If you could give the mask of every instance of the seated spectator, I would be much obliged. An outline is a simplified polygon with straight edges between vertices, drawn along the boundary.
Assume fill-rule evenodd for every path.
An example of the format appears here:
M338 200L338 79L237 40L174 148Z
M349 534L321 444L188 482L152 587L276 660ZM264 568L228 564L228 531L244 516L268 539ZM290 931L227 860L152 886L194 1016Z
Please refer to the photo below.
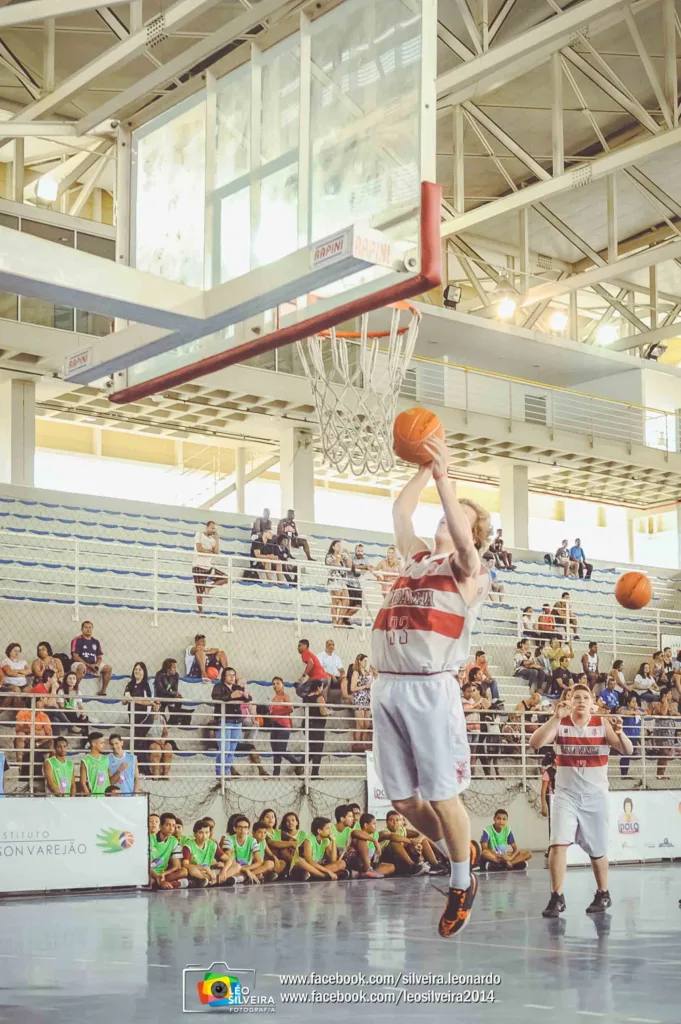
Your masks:
M261 884L263 873L273 871L273 862L269 860L265 861L262 856L260 844L250 832L250 821L245 815L237 814L231 822L234 832L227 838L228 846L235 865L234 877L241 877L244 884ZM263 831L266 836L266 830L263 825ZM222 847L227 851L227 844Z
M70 670L65 676L57 692L57 706L63 713L70 726L73 733L86 735L90 720L84 711L83 701L80 695L78 675Z
M186 674L189 678L201 679L205 682L217 679L228 663L226 653L218 648L208 648L206 644L206 637L202 634L197 634L191 647L187 648L185 654Z
M640 745L641 739L642 722L640 705L636 696L632 694L627 696L626 703L622 708L623 733L631 740L633 751L631 756L620 755L620 772L623 777L628 776L630 763L632 759L638 756L637 751Z
M282 830L277 827L277 814L272 808L266 808L260 814L258 820L265 828L265 835L266 851L261 849L264 859L271 859L274 865L273 869L279 877L287 874L289 865L296 848L294 842L282 840ZM255 837L255 826L253 832ZM287 851L288 856L284 855Z
M64 674L64 667L60 659L54 657L51 645L46 641L41 641L37 646L36 657L32 663L31 670L34 680L41 679L47 669L52 670L55 674L57 685L61 684Z
M45 758L43 765L43 771L46 787L46 794L57 797L76 797L76 781L73 760L67 756L68 752L67 738L59 736L54 741L54 753L50 756Z
M552 560L550 555L545 555L545 560L549 565L553 564L554 566L563 568L563 573L565 577L577 578L578 574L578 563L570 558L570 550L568 540L563 539Z
M660 694L658 686L653 677L650 665L647 661L640 665L639 670L630 689L630 694L635 695L640 703L649 704L659 701Z
M347 583L348 572L352 569L349 557L342 547L342 540L331 540L325 559L325 565L329 567L328 584L331 601L331 621L333 626L351 625L347 616L349 601Z
M504 548L504 543L502 533L502 529L498 529L495 536L490 545L488 550L494 557L497 569L506 569L511 570L516 568L512 563L512 557L510 552Z
M286 691L283 679L275 675L272 681L274 693L272 702L269 707L266 722L270 735L270 742L273 758L273 776L278 777L281 773L281 763L283 758L295 766L296 774L302 774L304 770L302 766L304 758L302 754L294 754L288 753L288 745L292 729L292 723L291 714L293 706L290 697Z
M397 577L401 571L402 565L401 559L395 546L392 545L387 548L385 558L379 561L374 569L374 573L381 584L381 589L383 596L392 589Z
M551 612L551 604L547 602L542 605L542 612L538 619L538 632L542 640L548 640L557 635L555 618Z
M265 532L273 533L273 528L270 510L265 508L261 516L255 519L252 525L251 534L251 541L262 538L262 537Z
M473 661L466 666L467 674L467 681L479 683L482 695L486 697L491 697L492 700L499 700L499 695L498 686L490 671L486 655L483 650L477 650ZM474 668L480 669L480 675L475 679L470 678L470 670Z
M589 687L595 694L598 683L599 671L598 643L590 642L588 646L588 651L582 655L581 660L582 672L586 674Z
M484 566L488 573L490 578L490 586L489 590L490 594L500 595L498 598L501 602L504 591L504 586L498 581L498 571L495 565L495 559L494 554L489 551L483 555L482 559Z
M662 669L669 682L676 670L673 660L671 648L667 646L664 649L661 654L661 661Z
M267 531L261 536L251 542L250 556L251 560L250 565L252 571L264 573L266 580L277 583L287 583L286 579L283 573L283 563L288 560L286 554L271 532Z
M72 640L71 647L71 670L76 672L79 683L85 676L99 678L101 685L98 695L105 696L110 682L112 671L111 666L103 663L103 651L100 643L93 635L93 623L86 619L81 625L81 634Z
M80 785L82 795L87 796L99 797L103 796L106 788L112 784L118 784L121 772L120 768L111 773L109 769L109 759L104 750L106 740L101 732L91 732L88 737L88 743L89 753L82 756L80 770Z
M613 663L610 675L615 681L615 689L622 694L628 699L629 690L629 686L626 681L623 669L624 663L621 659L617 659Z
M572 612L571 605L571 600L569 592L562 592L560 601L556 602L553 608L552 613L555 618L557 632L563 640L575 639L579 639L577 631L577 616Z
M653 718L649 728L650 736L648 743L649 755L657 757L657 766L656 777L660 779L664 778L667 764L675 756L676 748L676 727L672 715L672 709L666 694L661 701L657 701L651 705L648 712Z
M663 652L660 650L654 652L651 665L652 674L660 689L664 688L668 682L667 668L663 659Z
M263 882L273 882L277 880L278 876L278 872L276 871L275 860L270 853L268 845L268 831L266 823L261 820L255 822L252 828L252 834L257 844L262 859L260 865L253 868L253 873L258 875Z
M268 843L274 850L275 854L285 860L288 866L285 870L285 874L290 874L290 868L295 865L299 857L299 848L305 836L305 832L301 830L298 815L294 812L288 812L283 815L281 824L280 839L276 841L276 828Z
M539 633L537 630L534 615L534 609L530 606L528 606L522 610L522 636L528 638L539 638Z
M324 650L316 656L328 676L328 681L325 687L325 695L330 703L340 703L342 696L341 680L345 677L345 671L342 659L335 651L335 641L327 638Z
M318 657L311 652L309 640L303 638L298 643L297 648L304 666L303 671L297 681L296 691L301 697L312 688L311 684L319 682L322 690L328 688L329 678L327 671L323 667Z
M123 795L119 787L112 784L106 788L104 795L106 797L120 797Z
M557 668L554 669L551 676L551 684L549 692L549 696L561 699L566 695L572 684L572 675L569 669L569 656L563 655L560 660Z
M419 875L427 872L433 875L441 875L446 873L447 869L444 863L439 859L431 842L416 830L408 827L402 815L392 808L386 815L386 829L378 834L381 847L381 860L393 864L398 875Z
M346 853L350 846L351 835L354 829L356 829L354 814L351 808L348 804L341 804L335 808L334 814L335 822L331 826L330 836L335 841L338 856L346 860Z
M179 691L179 676L177 662L174 658L166 658L163 662L161 668L156 674L154 680L154 696L162 702L162 710L170 724L181 725L188 725L191 718L191 712L186 712L181 701L182 695Z
M277 529L277 538L284 536L288 537L291 548L302 548L308 560L313 560L307 538L303 536L299 535L295 519L295 510L289 509L286 517L279 521Z
M592 564L586 562L584 551L582 547L580 538L576 538L575 543L570 549L569 556L572 561L577 563L577 567L579 578L583 578L587 580L591 579L593 568Z
M23 690L27 685L31 674L31 668L23 655L21 645L15 641L6 646L5 656L0 665L6 683L16 692Z
M370 813L365 813L360 816L359 828L352 830L350 836L350 847L346 860L349 871L357 870L361 879L380 879L395 873L395 864L381 859L381 850L377 825L375 816Z
M537 646L536 661L543 671L549 676L552 674L553 668L553 664L549 656L550 650L550 643L545 643Z
M123 795L128 796L139 793L139 769L137 756L129 751L125 752L123 739L120 733L112 733L109 737L110 752L108 758L110 776L116 779L116 784Z
M297 880L308 880L312 878L316 880L336 881L341 871L345 876L346 866L344 860L338 858L336 845L331 833L331 824L329 819L324 817L315 817L311 824L310 832L306 834L300 845L298 859L291 869L291 877Z
M616 690L616 679L611 675L605 677L605 686L600 690L599 699L600 706L607 709L611 712L616 713L621 706L624 695Z
M149 840L150 846L150 883L154 889L188 888L188 872L183 862L182 848L175 835L175 816L169 812L165 812L160 817L159 831L156 833L150 832ZM150 828L152 823L150 815Z
M536 713L542 704L542 699L539 691L535 691L529 697L524 699L516 706L515 710L521 713L522 723L524 726L524 730L528 735L535 731L537 727L536 722L537 722Z
M538 664L531 652L529 639L525 638L519 641L516 646L516 651L514 655L514 676L522 678L528 682L531 693L538 689L544 690L548 677Z
M552 671L559 665L562 658L567 657L569 662L574 659L574 651L571 642L561 642L559 638L553 637L549 644L549 648L546 653L552 667Z
M163 713L161 703L153 700L149 717L149 727L146 736L148 754L149 774L153 777L168 778L173 758L174 743L169 738L167 719Z
M224 885L230 881L234 884L234 876L240 870L229 854L222 850L210 835L210 827L207 821L201 819L194 823L192 836L182 836L179 840L182 847L183 865L186 869L190 887L202 887L218 885Z
M508 822L508 814L506 810L500 809L495 812L493 822L483 832L481 838L482 855L481 868L490 871L524 870L532 856L531 851L518 849L513 833Z
M23 708L17 712L16 719L14 746L18 754L19 778L24 780L29 778L31 758L30 743L31 731L34 736L34 775L41 775L44 758L52 753L53 737L52 725L49 717L45 710L46 697L39 697L36 702L36 709L34 715L30 708Z

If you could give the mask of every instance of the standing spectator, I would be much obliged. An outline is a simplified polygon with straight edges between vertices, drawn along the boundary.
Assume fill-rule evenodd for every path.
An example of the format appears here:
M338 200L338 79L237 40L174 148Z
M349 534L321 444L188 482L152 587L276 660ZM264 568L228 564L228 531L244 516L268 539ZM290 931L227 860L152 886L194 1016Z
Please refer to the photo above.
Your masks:
M11 680L10 685L16 688L16 692L18 692L26 687L31 671L29 664L23 655L21 645L16 642L12 642L5 648L5 657L0 665L5 680Z
M197 633L194 640L194 645L186 649L185 658L186 675L191 678L206 681L217 678L227 665L227 656L224 650L216 648L208 648L206 644L206 635ZM209 669L214 669L213 673L209 675Z
M122 736L118 733L112 733L109 737L109 743L111 750L108 757L109 773L111 777L117 776L116 784L119 788L122 795L129 796L139 793L139 772L137 756L133 753L125 751Z
M593 569L593 565L586 561L584 551L582 547L580 538L576 538L574 546L570 548L569 555L571 560L577 563L579 577L587 580L591 579Z
M315 684L319 681L327 685L329 678L318 657L311 652L309 640L305 639L301 639L297 645L297 649L300 655L304 665L303 671L298 680L297 692L302 697L306 690L313 688L309 684Z
M628 696L626 705L622 710L623 733L630 738L633 749L632 756L620 755L620 772L622 777L628 776L630 763L633 757L637 757L637 751L641 741L642 722L640 705L636 696L632 694Z
M660 695L658 686L652 674L650 665L647 661L640 665L639 670L630 689L630 693L636 696L639 702L649 704L658 701Z
M328 583L331 599L331 620L333 626L350 625L347 616L349 604L348 590L346 581L351 565L348 555L343 549L341 540L333 540L325 557L325 564L330 567L328 578Z
M529 639L525 638L519 641L516 646L516 651L514 655L514 676L525 679L529 684L531 693L538 689L544 690L547 680L546 674L537 663L531 652Z
M307 712L309 724L308 743L309 761L312 766L311 773L312 777L319 777L320 765L324 749L324 740L328 711L322 691L322 681L315 680L311 682L312 687L302 698L304 704L308 706Z
M78 678L75 672L69 671L66 675L57 693L57 705L62 711L71 727L71 732L86 734L89 721L88 716L84 713L83 701L80 695Z
M348 608L345 619L349 620L351 616L361 609L363 601L363 595L361 583L361 576L371 568L365 555L365 549L363 544L358 544L355 548L347 578L348 600ZM349 624L348 620L345 624Z
M41 641L37 646L36 657L33 662L31 668L31 673L36 681L42 678L47 669L54 671L57 684L61 684L64 674L64 667L60 659L54 657L51 645L46 641Z
M538 629L541 639L545 640L549 640L556 635L556 621L552 613L550 603L543 603L542 612L538 619Z
M30 772L30 737L32 731L34 738L34 775L41 773L44 757L52 752L53 735L51 721L45 710L45 703L48 698L42 697L36 701L36 710L34 715L29 707L18 710L16 718L14 746L18 753L19 779L28 779ZM24 750L28 740L29 750Z
M174 723L178 725L189 724L190 714L186 714L181 700L182 696L179 690L179 676L177 662L174 658L166 658L163 662L161 668L156 674L154 680L154 696L161 701L163 713L167 716L168 723Z
M233 668L225 667L221 680L213 687L211 698L214 703L214 718L213 722L218 751L216 759L216 775L218 779L229 774L237 745L242 735L242 704L251 702L251 698L247 693L244 686L237 680L237 674Z
M571 608L571 600L569 592L562 592L560 601L555 602L552 612L555 618L557 630L562 639L566 640L575 639L579 639L577 632L577 619Z
M291 698L286 692L284 682L281 677L275 676L272 681L274 692L273 700L269 708L269 717L267 723L270 734L270 743L273 756L273 776L279 776L281 772L281 763L283 758L295 765L297 774L302 774L302 765L304 758L297 754L289 754L287 750L292 728L292 721L291 717L292 705Z
M465 716L467 735L471 753L471 775L475 774L474 767L479 758L484 772L485 762L480 756L483 751L483 745L481 739L481 720L480 711L489 707L489 701L483 699L476 685L469 682L462 689L462 706Z
M136 752L145 772L148 763L146 758L147 746L146 740L152 720L151 715L151 706L153 701L148 679L148 673L146 665L138 661L133 667L130 679L126 686L121 702L130 706L131 721L130 736L130 746Z
M270 511L268 508L264 508L262 516L255 519L252 525L251 536L251 541L261 538L265 532L273 532L273 528Z
M401 570L401 560L396 547L391 545L387 548L385 558L379 561L375 567L374 572L381 585L382 594L384 595L391 590Z
M106 695L112 672L111 666L103 663L103 651L100 643L93 635L93 623L86 619L81 625L81 634L72 640L71 647L71 656L72 660L71 669L75 672L80 683L84 677L97 677L101 683L100 696Z
M567 538L561 542L561 546L556 551L553 561L553 565L563 568L565 577L577 578L578 574L579 565L570 555L570 550ZM550 562L550 556L547 557Z
M352 751L363 751L371 748L371 704L370 691L373 680L373 676L366 655L358 654L348 675L349 692L350 692L355 710L355 730Z
M510 570L515 569L510 551L505 549L502 534L502 529L498 529L495 536L490 545L488 550L493 554L496 563L496 567Z
M149 755L149 770L152 777L168 778L173 755L173 743L168 737L167 719L163 713L160 702L154 701L151 706L150 722L147 736Z
M599 668L598 645L596 642L590 642L588 646L588 651L583 654L581 658L582 671L586 673L588 685L595 694L595 688L598 684Z
M302 548L308 560L313 560L311 554L309 544L306 537L299 535L295 520L295 510L289 509L286 517L280 520L277 529L277 539L283 536L288 537L291 548Z
M498 684L492 676L488 663L486 653L482 650L478 650L475 655L475 659L466 666L466 681L476 682L480 689L483 696L490 696L494 700L499 700ZM471 679L470 672L474 668L479 669L480 673L476 680Z
M228 580L228 574L214 566L214 558L220 554L220 543L217 525L214 521L208 521L204 529L197 532L194 539L194 552L192 564L192 572L196 593L196 601L199 614L203 614L203 606L204 598L212 588L226 584Z
M76 783L73 760L68 757L68 745L65 737L57 737L54 742L54 755L46 758L43 765L43 770L46 787L46 795L57 797L76 797Z
M5 795L4 790L4 786L5 770L9 767L6 761L6 757L4 753L0 750L0 798L3 798Z
M117 783L119 772L115 772L112 778L109 771L109 758L104 752L105 739L102 733L92 732L88 738L89 754L84 755L81 760L80 777L81 790L83 794L98 797L104 796L105 790L109 785Z

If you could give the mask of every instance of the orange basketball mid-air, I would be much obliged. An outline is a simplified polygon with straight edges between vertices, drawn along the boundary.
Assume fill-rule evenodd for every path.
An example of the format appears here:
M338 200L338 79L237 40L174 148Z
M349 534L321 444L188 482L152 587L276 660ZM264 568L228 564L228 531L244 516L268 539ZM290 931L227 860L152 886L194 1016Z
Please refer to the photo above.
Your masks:
M393 450L399 458L411 463L419 465L431 462L431 456L423 446L423 442L434 435L444 439L444 428L438 417L427 409L415 407L401 412L394 421L393 434Z
M628 609L640 609L649 604L653 595L653 588L650 580L644 573L636 571L624 573L617 581L614 592L616 598L620 605Z

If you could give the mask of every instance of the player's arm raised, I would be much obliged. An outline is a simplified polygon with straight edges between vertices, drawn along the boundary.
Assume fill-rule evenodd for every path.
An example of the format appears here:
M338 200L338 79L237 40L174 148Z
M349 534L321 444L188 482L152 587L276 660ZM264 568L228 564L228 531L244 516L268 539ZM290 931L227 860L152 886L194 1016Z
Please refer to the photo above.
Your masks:
M422 492L428 484L431 477L431 465L420 466L412 479L407 483L398 496L393 505L393 518L395 537L400 554L407 560L420 551L428 550L428 546L421 540L417 538L413 526L412 518L417 506Z
M570 708L568 703L564 701L560 701L555 708L553 716L543 725L538 728L530 737L529 744L532 749L538 749L543 746L552 745L555 739L560 721L570 713Z
M604 716L602 720L604 725L606 741L609 745L620 753L626 756L631 756L633 753L633 745L630 738L623 733L623 726L622 719L618 716L611 716L607 718Z
M448 528L456 550L455 561L461 581L478 576L480 569L480 557L473 538L470 522L458 500L453 486L448 476L448 452L444 441L435 435L425 441L423 447L433 456L432 472L439 494Z

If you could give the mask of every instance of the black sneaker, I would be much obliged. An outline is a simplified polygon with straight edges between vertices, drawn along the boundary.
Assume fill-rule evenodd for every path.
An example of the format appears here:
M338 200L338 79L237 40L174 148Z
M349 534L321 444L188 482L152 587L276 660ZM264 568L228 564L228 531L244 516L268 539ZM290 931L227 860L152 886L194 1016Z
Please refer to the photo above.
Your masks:
M564 896L562 893L552 892L547 906L542 912L542 916L545 918L555 918L559 917L560 913L564 912L566 908L566 904Z
M477 877L471 873L469 887L465 890L449 888L446 907L440 919L438 930L441 937L450 937L460 933L468 924L472 907L477 891Z
M586 914L599 914L604 912L613 904L608 890L597 890L595 894L592 902L586 909Z
M476 840L471 840L470 845L470 866L471 870L480 865L481 861L481 854L482 852L480 844Z

